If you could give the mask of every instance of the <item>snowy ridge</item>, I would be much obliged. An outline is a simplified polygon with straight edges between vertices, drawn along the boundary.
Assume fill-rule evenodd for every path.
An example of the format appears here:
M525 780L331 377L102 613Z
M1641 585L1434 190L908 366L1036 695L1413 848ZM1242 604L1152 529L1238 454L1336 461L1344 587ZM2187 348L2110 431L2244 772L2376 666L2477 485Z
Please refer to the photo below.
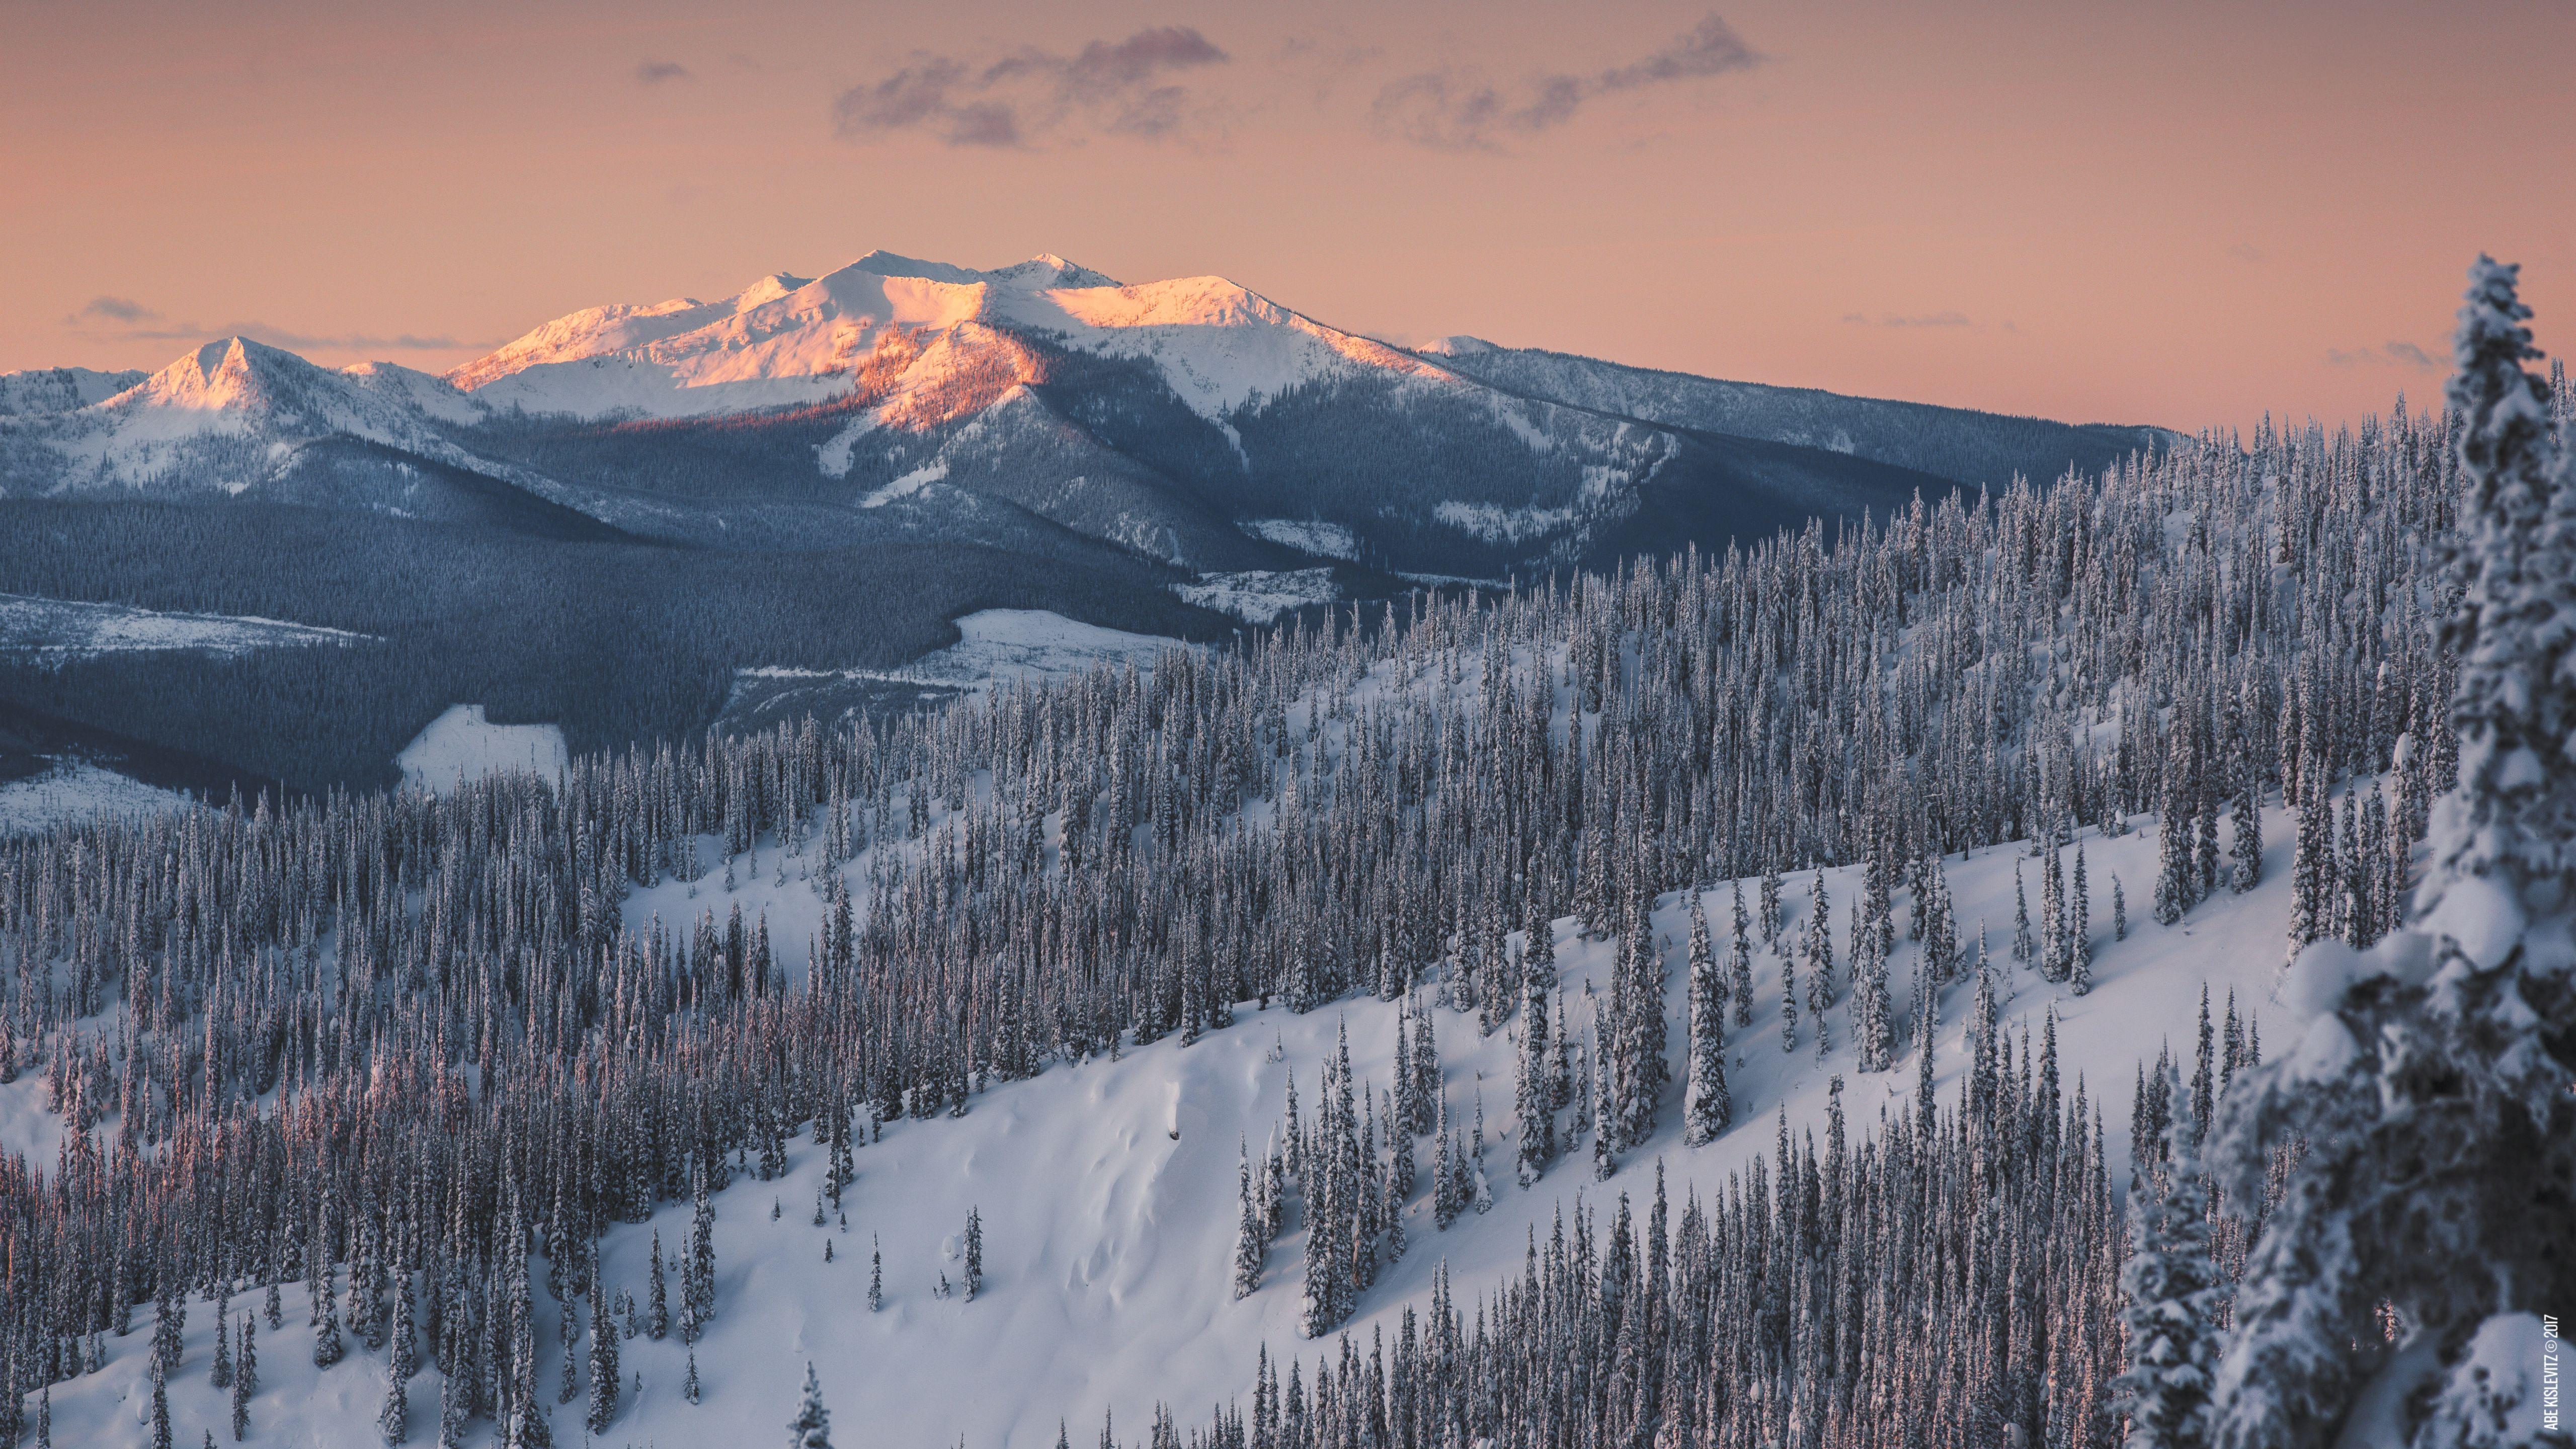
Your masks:
M494 407L595 418L626 414L667 417L817 403L849 391L852 371L888 327L950 334L970 322L1024 327L1071 348L1151 362L1189 406L1213 420L1343 368L1366 368L1409 378L1450 381L1446 371L1410 353L1324 326L1219 277L1195 277L1128 286L1050 254L988 272L876 252L811 282L778 273L727 299L589 308L552 321L447 376ZM934 373L957 364L923 357Z
M137 370L106 372L76 366L0 373L0 417L63 412L93 405L143 381L150 374Z

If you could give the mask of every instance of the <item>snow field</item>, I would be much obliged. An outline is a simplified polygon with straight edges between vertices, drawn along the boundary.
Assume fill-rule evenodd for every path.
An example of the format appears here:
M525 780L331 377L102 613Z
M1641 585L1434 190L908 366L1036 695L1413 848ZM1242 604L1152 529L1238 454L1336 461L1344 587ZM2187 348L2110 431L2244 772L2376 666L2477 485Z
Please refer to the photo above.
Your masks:
M20 595L0 595L0 651L51 658L93 657L101 654L162 651L195 651L230 657L265 648L371 643L372 635L255 617L152 610L122 605L81 602Z
M195 808L198 802L189 796L147 784L111 770L82 761L64 761L45 774L0 783L0 836L39 832L54 824L83 821L99 815L120 816Z
M483 705L457 704L432 721L396 757L407 788L437 792L453 789L460 776L470 781L503 771L524 770L552 779L568 767L568 754L561 728L553 724L503 725L490 723Z

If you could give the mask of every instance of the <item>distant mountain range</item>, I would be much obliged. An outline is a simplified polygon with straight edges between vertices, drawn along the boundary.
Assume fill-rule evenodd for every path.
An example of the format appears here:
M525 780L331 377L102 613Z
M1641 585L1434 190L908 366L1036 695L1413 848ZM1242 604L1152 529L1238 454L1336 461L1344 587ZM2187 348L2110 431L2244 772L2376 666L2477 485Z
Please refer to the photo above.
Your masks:
M0 594L23 597L31 624L0 644L0 707L37 738L123 742L70 750L46 769L173 752L240 779L306 789L391 783L405 745L458 705L481 705L494 725L553 724L578 752L847 715L892 718L965 687L915 666L967 641L960 620L1019 618L1052 639L1225 640L1237 631L1436 583L1493 581L1768 536L1816 518L1880 517L1958 489L2095 469L2166 439L2157 429L2067 424L1662 373L1457 337L1414 350L1339 330L1214 276L1128 286L1052 255L982 272L879 252L816 279L774 273L729 298L596 307L554 320L442 377L381 361L337 370L244 337L207 342L150 374L57 369L0 376ZM201 648L188 628L148 628L114 651L45 623L89 617L60 603L245 622L240 648ZM347 642L330 649L284 647L316 629Z
M1188 574L1285 569L1334 558L1390 572L1486 578L1767 533L1817 515L1883 514L1916 494L2098 467L2164 437L2157 429L2060 423L1663 373L1460 338L1412 351L1332 328L1216 276L1127 285L1052 255L985 272L876 252L818 278L772 274L728 299L595 307L554 320L441 378L385 362L334 370L242 337L203 344L150 376L65 369L0 376L0 492L16 497L256 498L533 533L756 549L812 549L919 535L1012 548L1059 530Z

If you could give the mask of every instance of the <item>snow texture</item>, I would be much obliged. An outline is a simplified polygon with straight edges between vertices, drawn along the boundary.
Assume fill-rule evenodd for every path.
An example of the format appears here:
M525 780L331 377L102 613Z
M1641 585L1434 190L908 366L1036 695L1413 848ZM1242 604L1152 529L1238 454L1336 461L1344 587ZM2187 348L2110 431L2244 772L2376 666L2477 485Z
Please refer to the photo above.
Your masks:
M66 759L44 773L0 783L0 836L39 832L55 824L85 821L100 816L117 817L195 808L198 803L189 796L147 784L89 762Z
M1244 520L1238 525L1246 532L1269 541L1322 557L1356 560L1358 553L1357 540L1350 529L1340 524L1311 520L1275 518Z
M638 1337L619 1344L630 1389L601 1444L720 1449L774 1435L795 1410L807 1360L818 1365L827 1406L878 1444L1038 1449L1054 1444L1060 1414L1093 1438L1105 1409L1131 1434L1165 1401L1187 1420L1217 1402L1247 1403L1256 1349L1310 1359L1321 1346L1298 1336L1297 1231L1269 1248L1260 1290L1238 1302L1230 1293L1238 1139L1260 1147L1281 1115L1290 1070L1311 1109L1316 1074L1344 1025L1360 1083L1389 1081L1398 1007L1362 996L1300 1016L1242 1005L1238 1024L1184 1047L1178 1038L992 1088L960 1119L892 1122L858 1157L846 1228L810 1223L827 1156L807 1135L793 1140L783 1181L741 1180L715 1198L719 1314L696 1349L705 1402L683 1400L684 1345ZM2064 1066L2113 1123L2126 1120L2135 1064L2169 1042L2188 1054L2203 984L2257 1013L2266 1039L2295 1042L2306 1025L2271 996L2289 907L2289 818L2275 809L2265 823L2271 858L2255 892L2212 896L2173 928L2137 920L2127 941L2112 941L2106 900L2115 875L2137 896L2156 870L2155 831L2083 836L2095 898L2095 989L2079 998L2008 957L2014 866L2032 867L2025 849L1999 848L1944 862L1970 960L1985 923L2006 1026L2036 1034L2054 1009ZM1909 1107L1916 1069L1911 1047L1882 1074L1856 1073L1846 1044L1827 1060L1780 1051L1778 963L1758 948L1754 1028L1728 1034L1735 1125L1700 1149L1680 1146L1678 1092L1667 1095L1651 1144L1600 1185L1564 1157L1529 1191L1512 1186L1514 1046L1509 1031L1479 1039L1472 1015L1433 1008L1452 1114L1464 1118L1484 1093L1494 1207L1438 1232L1419 1197L1405 1223L1413 1249L1385 1270L1347 1329L1360 1343L1426 1297L1444 1259L1463 1300L1520 1271L1526 1233L1577 1196L1606 1209L1614 1193L1648 1194L1660 1159L1676 1203L1694 1186L1705 1200L1772 1143L1774 1113L1785 1106L1794 1132L1821 1125L1836 1074L1855 1122ZM262 1388L250 1407L254 1443L373 1444L384 1357L358 1348L327 1372L313 1368L301 1286L286 1285L286 1331L262 1337ZM148 1412L148 1319L131 1336L108 1339L105 1370L55 1387L54 1431L59 1444L129 1443ZM824 909L814 883L768 872L773 846L729 900L676 880L635 892L623 909L636 929L738 904L787 944L819 934ZM213 1315L199 1304L187 1316L186 1369L168 1384L178 1442L228 1441L228 1400L206 1383ZM1586 1025L1613 966L1614 943L1580 941L1570 919L1555 923L1557 957L1575 1030ZM640 1289L651 1233L683 1243L690 1209L678 1202L609 1232L601 1247L612 1284ZM931 1296L970 1207L984 1215L986 1285L973 1303ZM1669 1051L1681 1051L1687 899L1671 895L1652 918L1667 947ZM1958 1092L1972 980L1944 991L1935 1057L1944 1100ZM971 615L977 648L1043 649L1068 636L1054 623ZM415 1443L434 1437L439 1374L425 1367L409 1386ZM886 1307L871 1315L865 1300L870 1242L884 1251ZM1788 880L1784 939L1798 928L1812 872ZM1916 946L1901 941L1892 962L1901 1020ZM556 1443L580 1443L579 1402L554 1410ZM1834 901L1858 898L1859 869L1824 873ZM2126 1133L2113 1132L2109 1172L2128 1177ZM1830 1009L1837 1042L1851 1040L1848 998ZM1729 885L1704 897L1713 920L1724 921ZM872 851L842 866L855 882L877 865ZM478 1420L466 1443L490 1446L492 1426Z
M560 728L554 724L505 725L489 722L484 705L459 704L441 714L398 754L397 763L409 788L440 793L453 788L459 779L472 780L505 771L530 771L550 779L560 774L568 764L566 741Z
M1175 585L1175 591L1184 601L1233 615L1254 624L1269 624L1284 612L1312 604L1333 602L1341 596L1329 567L1286 571L1259 570L1203 573L1196 584Z
M18 595L0 595L0 655L62 660L131 652L188 651L230 657L270 648L353 644L372 641L374 636L257 617L157 611L119 605L79 602Z
M843 395L887 328L972 342L967 351L986 360L997 351L993 327L1019 328L1072 349L1149 363L1192 410L1213 421L1312 381L1361 369L1451 385L1459 379L1421 357L1319 324L1220 277L1192 277L1128 286L1049 254L999 269L979 271L879 251L814 280L774 273L728 299L594 307L555 320L448 374L446 380L487 408L594 418L621 416L679 417L821 403ZM864 420L824 449L825 472L846 473L850 442L874 423ZM903 381L917 385L958 369L926 347Z

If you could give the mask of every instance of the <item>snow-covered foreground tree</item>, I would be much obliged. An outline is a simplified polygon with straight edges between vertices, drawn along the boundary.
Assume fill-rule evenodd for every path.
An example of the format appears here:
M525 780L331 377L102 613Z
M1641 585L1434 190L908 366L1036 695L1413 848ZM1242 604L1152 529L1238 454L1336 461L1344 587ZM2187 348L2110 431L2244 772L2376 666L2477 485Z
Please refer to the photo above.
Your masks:
M2260 1181L2275 1151L2294 1142L2305 1152L2249 1266L2221 1379L2217 1442L2233 1449L2281 1449L2324 1442L2353 1411L2374 1371L2433 1376L2441 1392L2429 1401L2400 1399L2391 1427L2422 1447L2542 1443L2537 1317L2576 1301L2576 782L2576 475L2552 428L2549 390L2522 366L2534 353L2513 269L2480 259L2461 316L2451 397L2467 490L2457 567L2460 592L2443 637L2460 659L2449 719L2459 738L2458 785L2434 804L2420 922L2365 955L2321 941L2293 964L2331 1005L2295 1051L2238 1085L2223 1119L2224 1149L2240 1192ZM2384 1370L2402 1344L2428 1353ZM2530 1353L2496 1351L2528 1337Z

